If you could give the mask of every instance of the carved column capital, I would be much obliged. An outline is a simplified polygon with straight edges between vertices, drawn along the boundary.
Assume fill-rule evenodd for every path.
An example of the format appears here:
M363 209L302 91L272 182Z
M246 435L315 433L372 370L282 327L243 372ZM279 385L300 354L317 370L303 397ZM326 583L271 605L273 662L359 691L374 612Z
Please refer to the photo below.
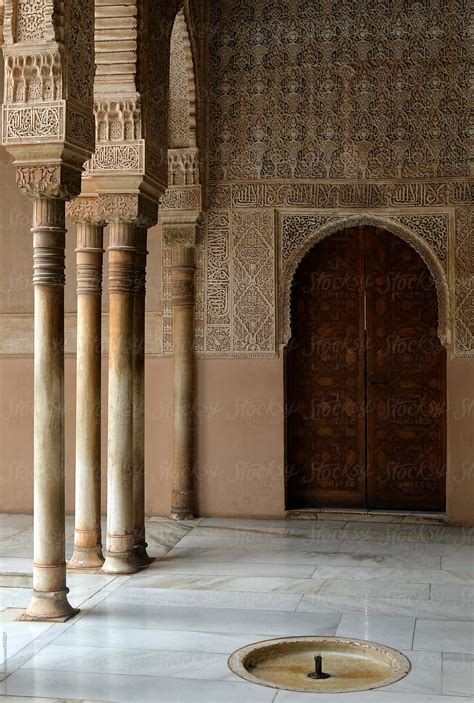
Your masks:
M66 204L66 215L76 223L87 223L93 225L105 226L105 221L99 208L99 202L97 197L91 196L80 196Z
M182 247L194 247L199 237L199 233L203 222L203 218L202 213L198 212L184 212L166 213L160 213L160 223L162 227L163 240L166 246L171 247L179 246Z
M158 217L158 205L154 200L142 194L124 193L116 193L114 194L99 194L99 201L98 205L100 214L104 221L111 222L124 222L137 225L141 227L150 228L156 224Z
M35 197L55 198L65 200L74 198L80 193L81 187L81 171L65 164L53 165L45 164L43 165L32 164L28 165L17 165L16 174L16 185L26 196Z

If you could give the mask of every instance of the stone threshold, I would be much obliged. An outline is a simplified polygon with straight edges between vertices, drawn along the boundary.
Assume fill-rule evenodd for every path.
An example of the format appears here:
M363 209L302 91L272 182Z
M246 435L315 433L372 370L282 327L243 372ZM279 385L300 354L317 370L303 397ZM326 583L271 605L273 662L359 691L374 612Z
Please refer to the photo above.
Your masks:
M446 522L446 514L437 512L411 512L372 510L364 510L316 509L285 510L285 518L291 520L314 520L364 522L379 523L406 524L429 524L444 525Z

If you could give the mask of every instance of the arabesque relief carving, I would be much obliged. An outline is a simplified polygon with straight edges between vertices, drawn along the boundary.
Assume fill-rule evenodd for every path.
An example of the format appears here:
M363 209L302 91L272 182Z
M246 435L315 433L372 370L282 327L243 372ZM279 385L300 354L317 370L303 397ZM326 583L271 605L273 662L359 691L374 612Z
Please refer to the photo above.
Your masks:
M371 225L382 228L405 240L417 252L427 265L435 282L438 296L438 335L443 345L451 344L452 328L448 265L449 217L445 214L428 215L418 216L414 215L370 214L342 214L303 215L281 214L281 232L279 297L280 343L286 344L291 336L291 321L290 317L292 281L298 265L311 248L328 236L344 229L361 225Z
M387 0L326 0L316 3L299 0L224 0L211 3L210 94L209 174L212 181L271 179L291 181L302 179L407 179L469 176L468 136L469 88L465 64L468 53L469 6L462 0L398 3Z
M455 347L457 356L466 358L474 356L474 210L465 208L456 210L455 260Z
M209 213L206 231L196 245L196 273L195 348L202 356L275 356L275 265L274 220L272 211L242 211L234 213ZM172 352L171 297L171 246L164 238L162 245L163 277L163 349L166 354Z
M204 356L275 356L279 344L285 344L290 336L290 294L293 275L304 254L321 239L344 228L366 223L381 227L404 239L416 250L427 265L435 281L438 294L439 335L443 344L450 345L455 356L468 356L474 354L474 332L472 311L474 284L473 274L457 276L456 308L453 316L449 283L450 261L450 218L447 213L437 212L428 214L358 213L326 213L308 214L280 213L279 246L275 240L274 210L256 210L212 211L208 213L206 228L196 246L196 284L195 351ZM163 353L172 353L171 294L170 283L171 243L165 236L163 243ZM456 243L456 257L463 257L465 268L472 259L473 239L468 210L461 211ZM277 268L274 256L279 250ZM454 345L454 326L457 330Z

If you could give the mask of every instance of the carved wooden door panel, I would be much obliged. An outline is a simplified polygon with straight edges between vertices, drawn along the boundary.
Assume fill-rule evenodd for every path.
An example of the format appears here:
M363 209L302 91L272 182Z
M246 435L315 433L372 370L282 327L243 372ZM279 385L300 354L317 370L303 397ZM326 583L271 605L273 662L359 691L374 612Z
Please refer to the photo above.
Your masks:
M292 338L287 351L287 504L289 508L317 507L422 510L443 510L445 503L445 432L446 422L445 351L437 338L437 298L434 282L425 264L410 246L394 235L371 227L343 231L326 239L305 256L295 276L292 300Z
M287 466L287 502L289 507L364 507L366 500L365 435L364 401L365 395L364 320L364 288L363 284L364 242L362 230L347 230L325 239L306 256L296 274L292 304L293 335L287 354Z
M382 230L368 228L366 234L367 286L367 376L368 428L368 508L443 511L445 504L445 432L446 424L445 385L446 353L437 336L438 313L435 284L427 267L414 249L401 239Z

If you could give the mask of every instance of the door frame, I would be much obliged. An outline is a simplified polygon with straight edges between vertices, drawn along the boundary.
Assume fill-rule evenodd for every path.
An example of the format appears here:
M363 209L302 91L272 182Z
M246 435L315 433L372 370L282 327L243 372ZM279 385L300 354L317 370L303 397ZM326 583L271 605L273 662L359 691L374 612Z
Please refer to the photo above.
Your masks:
M447 351L443 367L444 385L447 404L449 396L447 369L448 355L450 351L451 332L450 299L447 275L436 251L414 231L405 225L392 219L395 213L383 214L358 214L334 213L322 218L320 210L316 215L303 211L280 211L279 242L280 255L279 261L280 299L279 303L280 341L283 354L283 389L285 413L284 426L284 488L285 510L289 510L288 505L288 487L287 472L288 462L287 439L287 358L286 349L291 337L291 298L294 276L299 265L308 252L320 242L331 235L341 231L366 225L382 229L401 238L415 250L427 266L435 282L438 301L438 338ZM285 222L294 218L303 231L303 235L297 247L292 241L292 252L286 257ZM448 498L447 486L449 477L448 450L448 405L444 424L444 444L446 503ZM288 230L290 235L294 234L294 226L292 222ZM308 223L312 227L304 226L304 221L307 217ZM336 509L336 512L344 512L344 508Z

